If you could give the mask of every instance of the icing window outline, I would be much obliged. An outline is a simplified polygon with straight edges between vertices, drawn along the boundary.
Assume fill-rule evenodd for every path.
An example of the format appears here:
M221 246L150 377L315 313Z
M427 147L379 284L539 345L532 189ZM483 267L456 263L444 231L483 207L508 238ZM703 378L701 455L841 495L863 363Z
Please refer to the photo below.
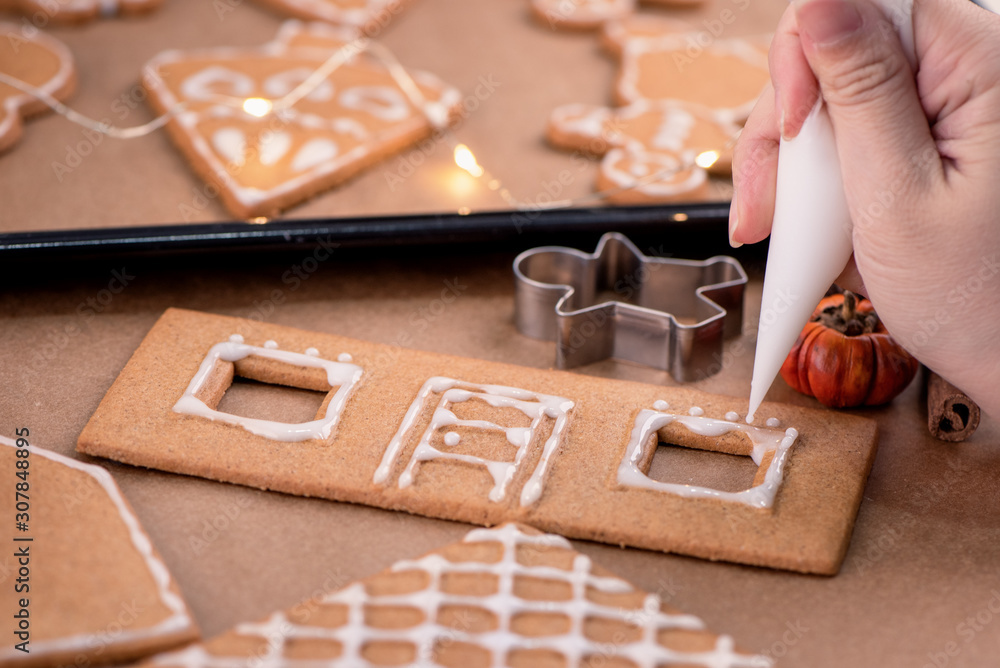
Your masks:
M543 419L547 417L555 420L552 430L541 449L541 457L521 491L520 506L531 506L541 497L546 474L569 420L569 413L575 403L562 397L537 393L513 387L472 383L444 377L433 377L426 381L405 414L399 428L387 447L372 482L383 485L388 479L417 421L423 413L432 394L441 395L431 420L415 447L406 467L399 477L398 485L401 489L412 485L416 470L420 463L433 459L454 460L485 467L495 481L488 498L493 502L503 501L511 483L517 474ZM517 448L514 462L506 462L441 450L430 443L436 433L452 426L461 426L505 433L509 442ZM516 408L532 419L530 427L505 427L488 421L459 419L448 407L474 398L482 400L492 406ZM451 444L446 433L445 445Z
M323 359L313 347L302 354L278 349L275 342L267 341L263 347L245 344L239 335L234 335L229 341L218 343L212 346L183 394L173 407L173 412L229 423L243 428L257 435L274 440L296 442L312 439L328 439L340 418L348 398L355 388L363 373L363 368L354 364ZM235 362L251 356L274 360L294 366L324 369L331 389L338 388L329 401L323 417L303 423L289 423L245 417L219 411L210 407L197 397L219 361Z
M681 415L643 408L637 415L631 435L618 469L616 478L618 487L642 488L689 498L715 498L723 501L743 503L756 508L771 509L783 478L785 465L791 448L798 436L797 430L790 428L784 431L694 415ZM713 437L736 431L744 433L753 445L750 457L764 472L763 480L747 489L739 492L727 492L702 486L663 482L652 479L640 468L639 462L652 460L651 451L658 446L658 438L653 438L661 428L675 422L698 434Z

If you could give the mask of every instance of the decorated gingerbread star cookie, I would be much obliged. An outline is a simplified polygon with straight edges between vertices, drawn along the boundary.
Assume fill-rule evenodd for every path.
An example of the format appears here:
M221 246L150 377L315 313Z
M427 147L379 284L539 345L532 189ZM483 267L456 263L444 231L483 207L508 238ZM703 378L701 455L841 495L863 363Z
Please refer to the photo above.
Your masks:
M292 20L283 24L275 41L256 49L219 48L188 52L170 51L158 55L145 68L144 82L155 110L163 113L183 103L185 107L167 124L171 136L197 173L218 189L222 201L233 214L242 218L271 216L345 180L366 167L428 136L436 126L444 126L458 109L460 94L430 73L410 72L413 89L405 88L381 62L360 51L365 42L354 40L355 31L317 23L305 24ZM345 53L347 60L330 74L301 91L306 94L284 110L279 103L336 53Z
M65 100L73 91L75 84L75 72L73 59L68 49L59 41L36 30L28 38L21 25L0 22L0 71L6 75L37 88L56 99ZM23 118L48 110L48 106L35 97L12 86L0 81L0 151L10 148L19 138L23 129Z
M602 156L598 185L599 190L622 191L610 193L607 200L622 203L640 203L666 201L679 197L691 198L707 194L707 172L723 175L731 173L731 143L738 130L737 126L724 120L710 110L683 103L666 101L640 101L624 107L614 108L572 104L557 108L549 118L548 140L557 147Z

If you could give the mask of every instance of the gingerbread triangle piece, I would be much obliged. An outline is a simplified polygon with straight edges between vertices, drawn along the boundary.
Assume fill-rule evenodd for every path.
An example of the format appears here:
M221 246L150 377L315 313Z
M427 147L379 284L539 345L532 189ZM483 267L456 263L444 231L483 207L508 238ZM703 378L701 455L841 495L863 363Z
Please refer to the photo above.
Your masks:
M462 540L417 559L397 562L385 571L255 623L245 623L205 643L157 657L145 666L164 668L230 668L251 661L274 668L305 668L309 666L425 665L485 668L493 666L635 666L639 667L672 666L726 668L770 666L769 658L736 650L732 638L709 631L699 618L667 607L657 595L644 592L593 563L562 538L512 523L492 529L475 529Z
M73 57L63 43L33 28L28 32L22 25L0 22L0 72L36 88L58 100L65 100L73 92L76 77ZM0 81L0 152L10 148L22 135L24 118L46 111L50 108L34 96Z
M0 512L15 531L9 554L0 559L6 585L0 589L0 607L4 612L1 630L7 639L0 651L0 665L29 666L87 665L130 661L198 638L197 629L174 581L108 471L38 447L26 430L19 430L17 440L0 437L0 461L7 476L0 504Z
M199 175L208 181L233 215L244 218L273 215L347 179L368 166L428 136L435 127L444 127L459 108L460 94L429 73L411 72L412 81L401 83L384 63L360 51L365 44L356 40L356 31L323 25L286 21L275 40L259 49L217 48L186 52L170 51L158 55L145 68L144 84L149 91L151 104L160 113L186 105L167 125L171 137ZM347 60L288 108L252 113L253 108L242 105L247 99L266 106L291 94L336 53L342 52Z

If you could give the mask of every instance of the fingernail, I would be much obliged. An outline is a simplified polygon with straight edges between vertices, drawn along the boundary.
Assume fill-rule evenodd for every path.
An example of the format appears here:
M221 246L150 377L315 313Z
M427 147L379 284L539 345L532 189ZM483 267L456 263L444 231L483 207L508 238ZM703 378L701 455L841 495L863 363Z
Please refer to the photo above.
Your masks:
M850 36L859 30L864 22L856 6L849 0L794 0L799 29L816 45L832 45Z
M731 204L729 219L729 242L732 248L739 248L744 243L735 241L734 236L739 224L739 218L736 192L734 191Z

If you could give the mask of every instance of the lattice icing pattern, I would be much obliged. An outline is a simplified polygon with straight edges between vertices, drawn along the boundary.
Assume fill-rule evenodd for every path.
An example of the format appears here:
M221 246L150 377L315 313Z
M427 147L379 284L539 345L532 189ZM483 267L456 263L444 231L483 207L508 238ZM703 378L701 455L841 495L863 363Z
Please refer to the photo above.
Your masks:
M412 485L420 463L429 460L450 460L487 468L495 483L489 494L490 501L497 502L504 500L508 489L521 467L545 419L549 418L555 421L543 445L538 463L522 490L519 501L522 506L531 505L540 498L547 469L558 448L561 437L567 425L573 402L566 398L530 392L519 388L469 383L443 377L436 377L428 380L407 412L398 431L386 449L383 459L374 476L374 482L381 484L386 482L416 422L433 395L441 395L431 420L420 439L399 479L400 489ZM453 427L465 427L480 432L499 432L504 434L508 442L516 448L516 455L511 463L449 451L460 442L460 435L453 430L443 434L444 450L431 444L435 434ZM487 420L460 420L453 410L456 405L476 398L496 408L506 407L518 410L532 421L528 427L506 426Z
M434 666L441 665L482 666L535 665L541 656L559 657L565 666L578 666L587 661L615 659L639 668L676 665L726 668L771 666L769 659L736 651L731 637L710 633L698 617L666 609L658 595L646 593L595 566L589 558L572 550L568 540L508 523L498 528L473 530L461 542L415 560L398 562L381 574L259 622L243 624L212 642L154 658L155 666L184 668L243 668L251 661L266 668L310 668L323 658L323 666L365 666L377 664ZM245 647L255 647L250 659L231 650L236 639Z

